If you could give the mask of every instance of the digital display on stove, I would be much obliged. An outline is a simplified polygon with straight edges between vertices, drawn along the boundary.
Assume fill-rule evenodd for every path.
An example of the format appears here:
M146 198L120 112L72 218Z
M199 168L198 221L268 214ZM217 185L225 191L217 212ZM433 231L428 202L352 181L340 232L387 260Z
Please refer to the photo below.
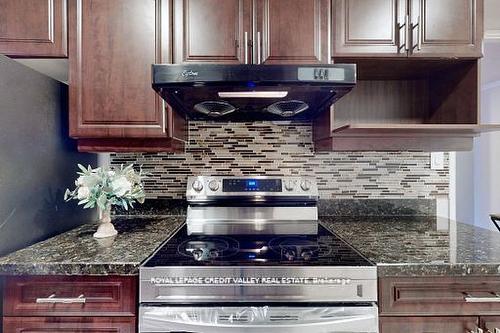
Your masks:
M223 192L282 192L282 184L281 179L223 179Z

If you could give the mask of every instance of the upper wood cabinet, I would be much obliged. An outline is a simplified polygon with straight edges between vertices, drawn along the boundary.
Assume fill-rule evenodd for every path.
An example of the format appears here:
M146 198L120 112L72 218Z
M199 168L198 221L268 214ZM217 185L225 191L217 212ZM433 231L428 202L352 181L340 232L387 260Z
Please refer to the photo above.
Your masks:
M169 33L170 15L167 0L69 0L69 40L70 52L69 56L70 68L69 78L70 120L70 135L77 139L102 138L109 141L83 141L82 150L141 150L128 140L133 138L148 139L167 139L179 142L175 135L177 125L181 126L169 109L151 87L151 65L155 63L170 63ZM159 150L169 150L171 146L168 140L159 145ZM113 149L113 143L108 139L123 139L128 141L117 142L117 149ZM103 144L105 148L99 149L99 143Z
M362 1L352 0L334 0L334 6L333 57L347 57L358 56L367 57L388 56L395 57L408 56L412 57L477 58L481 56L481 47L483 28L483 0L366 0Z
M407 8L406 0L334 0L334 43L333 47L334 51L334 56L349 56L361 54L365 56L407 56L406 43L405 23Z
M329 36L331 17L331 2L327 0L255 0L255 23L253 41L254 48L253 52L254 64L315 64L328 63L330 56L330 40Z
M331 51L329 34L331 26L331 9L330 0L173 0L173 63L191 63L258 64L305 64L328 63Z
M14 57L67 57L67 13L66 0L0 0L0 53Z
M249 61L250 53L248 44L251 32L251 1L247 0L173 0L173 53L174 63L204 62L211 63L242 64Z
M469 57L480 57L483 32L483 0L411 0L410 13L411 20L412 38L411 55L416 56Z

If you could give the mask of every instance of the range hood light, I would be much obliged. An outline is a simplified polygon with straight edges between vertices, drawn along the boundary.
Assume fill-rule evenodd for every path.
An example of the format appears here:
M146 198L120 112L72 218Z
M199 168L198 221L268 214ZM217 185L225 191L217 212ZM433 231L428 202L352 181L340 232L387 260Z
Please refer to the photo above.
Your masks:
M285 91L243 91L239 92L218 92L218 96L221 98L283 98L287 96L289 92Z

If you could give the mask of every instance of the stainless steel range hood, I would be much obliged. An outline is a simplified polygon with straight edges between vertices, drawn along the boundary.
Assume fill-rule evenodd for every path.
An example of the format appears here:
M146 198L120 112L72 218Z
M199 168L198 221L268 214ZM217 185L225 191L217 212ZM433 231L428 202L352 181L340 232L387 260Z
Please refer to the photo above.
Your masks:
M310 120L329 108L332 104L350 91L356 85L356 68L355 64L310 65L170 65L153 65L153 87L170 106L190 119L207 119L225 121L281 120Z

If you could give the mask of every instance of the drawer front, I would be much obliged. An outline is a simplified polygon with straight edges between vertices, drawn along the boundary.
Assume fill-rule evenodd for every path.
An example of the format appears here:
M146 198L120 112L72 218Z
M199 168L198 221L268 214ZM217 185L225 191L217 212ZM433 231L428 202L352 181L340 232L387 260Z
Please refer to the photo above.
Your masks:
M379 305L381 315L401 315L410 316L433 315L500 315L500 277L427 277L425 278L383 278L379 280Z
M136 325L135 318L129 317L102 317L98 318L80 317L6 317L3 324L4 332L15 333L104 333L136 333Z
M26 277L7 277L5 281L4 304L4 316L134 316L136 312L136 304L137 300L136 293L137 277L95 276L91 277L71 276L30 276Z
M401 333L405 332L412 333L461 333L476 332L478 321L478 317L399 317L382 317L380 320L380 333Z

